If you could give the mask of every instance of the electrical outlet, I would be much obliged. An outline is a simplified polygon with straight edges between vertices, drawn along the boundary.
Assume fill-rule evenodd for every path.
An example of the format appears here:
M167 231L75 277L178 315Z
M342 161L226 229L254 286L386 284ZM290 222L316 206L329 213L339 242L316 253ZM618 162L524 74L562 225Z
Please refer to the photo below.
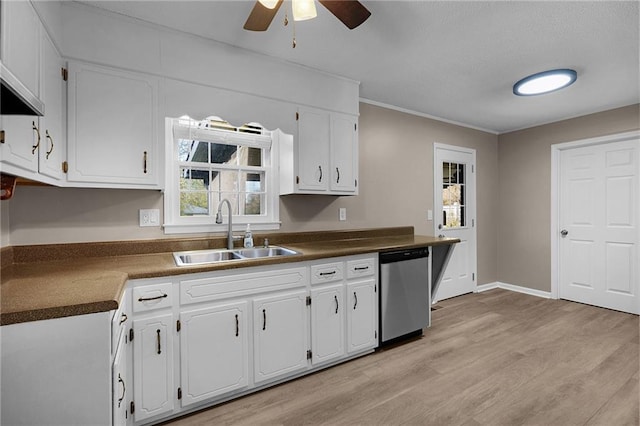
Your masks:
M346 221L346 208L339 208L339 220L342 221Z
M139 209L139 227L153 227L160 226L159 209Z

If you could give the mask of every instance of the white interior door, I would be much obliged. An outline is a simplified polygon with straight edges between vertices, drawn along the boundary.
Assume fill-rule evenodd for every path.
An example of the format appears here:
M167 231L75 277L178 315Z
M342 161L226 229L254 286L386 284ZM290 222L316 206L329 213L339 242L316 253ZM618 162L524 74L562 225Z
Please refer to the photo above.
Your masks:
M561 298L636 314L640 313L638 262L638 250L639 190L638 179L639 171L640 141L636 139L567 149L560 153L559 231L559 294Z
M460 242L454 246L452 255L444 273L439 287L434 297L435 301L473 292L476 286L475 279L476 264L477 260L475 219L476 211L476 189L475 150L439 144L434 144L434 235L456 238L460 238Z

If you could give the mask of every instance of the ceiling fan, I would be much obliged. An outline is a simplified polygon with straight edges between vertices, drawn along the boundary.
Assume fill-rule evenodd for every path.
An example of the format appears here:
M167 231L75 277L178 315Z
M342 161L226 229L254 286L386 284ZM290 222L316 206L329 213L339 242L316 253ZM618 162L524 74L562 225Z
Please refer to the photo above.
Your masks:
M363 23L372 14L359 1L353 0L317 0L350 29L354 29ZM282 4L284 0L257 0L247 20L244 25L244 29L254 31L266 31ZM293 9L294 20L302 20L309 19L316 16L314 0L291 0Z

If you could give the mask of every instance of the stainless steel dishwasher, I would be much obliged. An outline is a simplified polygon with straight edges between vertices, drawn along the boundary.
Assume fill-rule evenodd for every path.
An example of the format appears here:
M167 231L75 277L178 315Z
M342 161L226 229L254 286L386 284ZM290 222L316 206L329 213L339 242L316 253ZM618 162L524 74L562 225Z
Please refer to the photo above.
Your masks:
M380 269L380 337L379 341L380 345L408 337L422 334L422 328L430 326L430 311L429 264L429 248L420 248L380 253L379 259Z

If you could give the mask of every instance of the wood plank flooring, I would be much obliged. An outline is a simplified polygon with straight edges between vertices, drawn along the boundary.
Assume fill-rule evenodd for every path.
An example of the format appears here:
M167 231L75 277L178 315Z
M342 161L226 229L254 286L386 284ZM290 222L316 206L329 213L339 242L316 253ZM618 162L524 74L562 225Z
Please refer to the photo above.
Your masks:
M503 290L492 290L487 292L462 296L439 302L441 308L432 312L433 324L423 337L323 371L166 423L173 426L218 425L392 425L401 424L426 425L640 425L640 391L639 387L640 345L639 316L632 315L566 301L548 300Z

